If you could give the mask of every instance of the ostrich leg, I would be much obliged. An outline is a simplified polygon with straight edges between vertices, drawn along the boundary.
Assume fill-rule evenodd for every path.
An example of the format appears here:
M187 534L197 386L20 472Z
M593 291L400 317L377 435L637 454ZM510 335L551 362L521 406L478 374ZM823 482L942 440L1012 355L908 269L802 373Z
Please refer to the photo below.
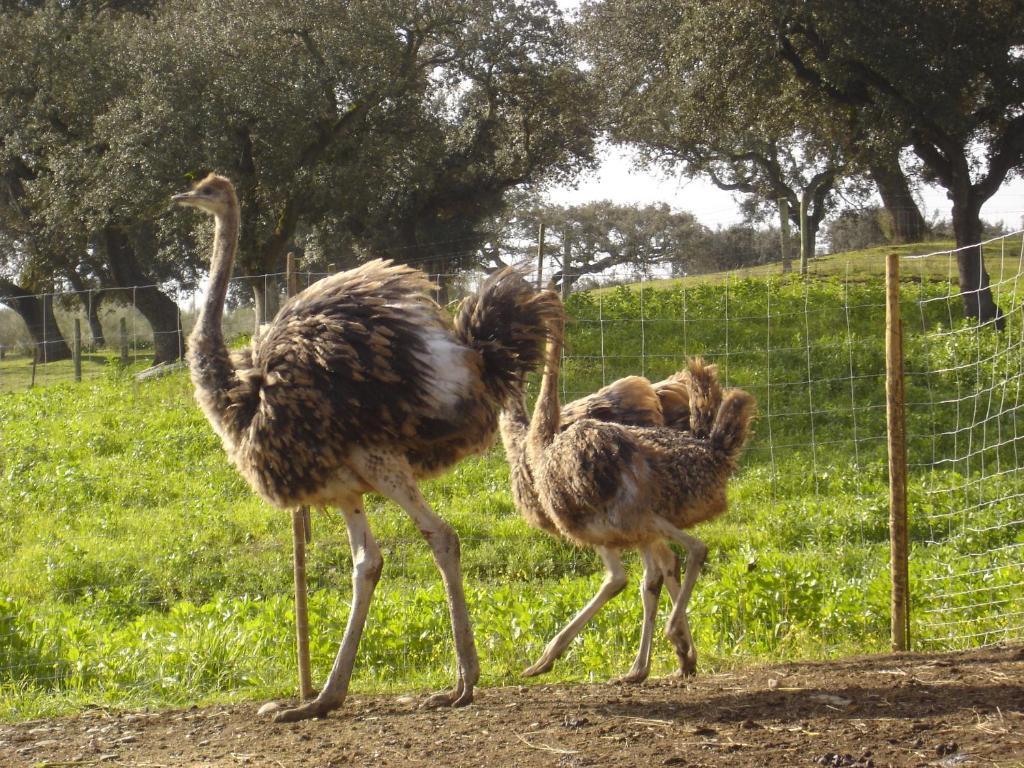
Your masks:
M665 520L661 528L665 535L685 548L687 552L686 563L683 581L666 627L666 634L673 644L680 663L680 674L688 675L696 672L696 651L688 623L687 608L693 589L707 555L707 546L694 536L675 528Z
M360 464L360 473L374 484L375 488L401 506L411 518L430 546L445 587L452 626L456 654L457 676L455 687L451 690L433 695L424 702L424 707L463 706L472 703L474 687L479 679L479 664L463 586L460 559L460 543L456 531L435 513L423 497L408 462L400 455L384 451L376 452L368 450L353 458Z
M650 655L656 617L661 590L664 579L662 569L655 555L653 546L643 548L640 552L644 569L643 578L640 584L640 593L643 609L643 615L640 644L636 658L629 672L614 681L621 683L641 683L648 677L650 670Z
M353 561L353 593L351 609L343 639L328 679L320 694L313 701L295 708L282 710L274 716L275 722L291 722L316 717L324 717L328 712L341 706L346 697L356 655L375 587L380 577L383 566L383 559L369 526L360 501L343 509L348 531Z
M627 584L627 579L620 553L616 550L598 546L596 550L606 566L607 574L598 592L584 607L546 646L539 660L521 673L528 677L544 673L550 670L555 661L589 621L610 599L621 592Z
M677 602L681 588L680 575L680 557L663 541L659 541L651 546L651 550L662 572L664 583L673 605Z

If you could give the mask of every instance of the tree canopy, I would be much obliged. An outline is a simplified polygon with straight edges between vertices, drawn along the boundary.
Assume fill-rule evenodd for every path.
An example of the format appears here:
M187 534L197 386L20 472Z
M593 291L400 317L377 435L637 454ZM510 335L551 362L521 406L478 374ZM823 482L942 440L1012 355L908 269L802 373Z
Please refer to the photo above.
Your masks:
M981 233L980 208L1005 180L1024 167L1024 5L1010 0L909 0L838 3L821 0L713 0L694 4L683 0L651 0L639 8L622 0L595 0L585 5L581 38L599 80L605 86L608 123L614 137L645 147L654 159L680 163L691 172L703 172L731 187L736 182L720 170L736 170L735 158L745 158L768 179L757 145L798 147L805 180L816 166L830 176L869 171L887 202L907 195L897 159L902 148L913 150L921 176L944 186L951 200L958 247L978 242ZM961 291L968 315L984 320L999 319L976 248L959 253Z
M237 273L244 275L280 272L287 248L300 238L355 259L368 249L444 273L459 266L450 243L475 244L483 235L478 225L500 207L508 189L549 176L569 176L592 160L593 100L568 51L566 26L550 0L454 0L427 2L351 0L330 5L168 0L143 6L47 2L3 10L4 38L19 40L13 59L0 68L0 91L13 106L0 126L0 151L19 204L1 212L0 228L17 233L8 264L32 252L57 275L57 252L68 253L96 284L156 284L195 280L202 257L197 253L193 219L168 210L168 197L210 169L231 176L239 192L243 219ZM258 304L271 300L258 280L254 287ZM258 316L272 315L272 307L258 307Z

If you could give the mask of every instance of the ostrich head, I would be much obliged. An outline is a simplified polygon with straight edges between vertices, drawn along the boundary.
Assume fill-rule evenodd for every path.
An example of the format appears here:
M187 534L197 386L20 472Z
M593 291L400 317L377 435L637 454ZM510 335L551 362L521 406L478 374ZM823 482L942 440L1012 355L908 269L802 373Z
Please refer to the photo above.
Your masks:
M172 201L178 204L198 208L214 215L222 215L233 209L237 209L238 202L233 186L227 178L212 173L195 184L190 191L172 196Z

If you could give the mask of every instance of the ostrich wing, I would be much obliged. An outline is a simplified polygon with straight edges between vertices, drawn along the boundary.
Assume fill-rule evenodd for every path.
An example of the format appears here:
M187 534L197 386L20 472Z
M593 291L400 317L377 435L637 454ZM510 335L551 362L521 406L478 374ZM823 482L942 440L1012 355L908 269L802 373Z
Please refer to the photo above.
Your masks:
M596 392L564 406L561 413L561 429L565 429L580 420L586 418L604 422L635 426L664 426L664 420L661 401L648 379L638 376L628 376L604 387Z

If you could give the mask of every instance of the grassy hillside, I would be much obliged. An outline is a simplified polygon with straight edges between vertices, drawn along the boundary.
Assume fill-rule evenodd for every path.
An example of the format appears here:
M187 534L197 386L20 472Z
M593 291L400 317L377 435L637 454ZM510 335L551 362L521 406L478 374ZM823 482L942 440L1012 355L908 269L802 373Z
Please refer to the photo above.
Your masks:
M294 687L289 519L258 501L228 465L216 438L193 403L184 373L140 384L109 366L99 378L0 396L0 718L22 718L99 703L124 707L286 694ZM718 362L725 381L756 394L763 414L732 490L729 515L699 530L711 552L691 607L693 627L704 670L769 658L822 657L888 647L888 556L882 286L878 280L729 279L640 290L625 288L573 295L563 395L570 398L628 373L659 377L679 367L684 355L703 354ZM1017 577L1007 568L980 569L958 560L957 528L933 524L952 509L972 508L979 552L1022 543L1018 527L1001 525L1005 519L1023 519L1016 472L1017 431L1012 410L980 418L993 382L1019 379L1020 337L1019 312L1006 335L971 331L935 337L934 330L962 326L948 283L925 279L906 290L912 479L914 577L919 581L957 571L995 597L1021 600ZM486 685L513 682L549 638L596 590L602 576L597 558L525 527L513 510L500 448L427 485L427 498L463 536L464 568ZM426 545L395 506L373 498L368 507L386 561L355 671L357 690L414 689L448 684L453 664L443 592ZM314 674L326 675L347 619L350 562L343 523L334 515L316 513L309 567ZM608 678L627 669L635 651L640 614L635 585L605 608L554 670L554 679ZM671 671L673 655L658 635L655 673ZM998 625L998 617L964 612L977 632ZM977 643L954 633L945 645ZM928 467L934 457L963 457Z

